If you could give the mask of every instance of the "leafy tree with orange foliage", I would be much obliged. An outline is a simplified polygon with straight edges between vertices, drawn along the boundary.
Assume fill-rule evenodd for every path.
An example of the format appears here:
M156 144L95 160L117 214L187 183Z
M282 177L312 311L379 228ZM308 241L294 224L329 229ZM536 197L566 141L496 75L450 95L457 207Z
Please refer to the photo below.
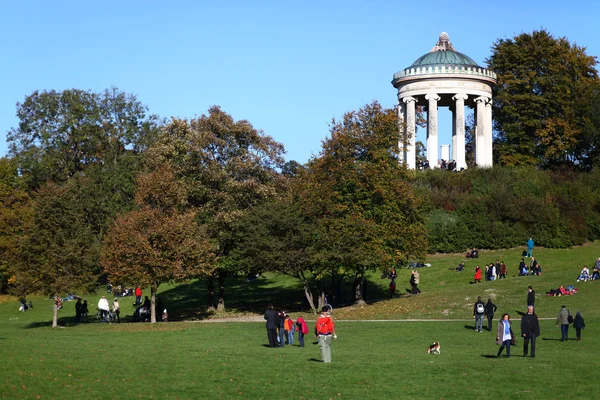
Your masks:
M139 177L136 198L137 209L118 217L105 239L101 257L101 266L112 281L124 285L151 286L151 322L156 322L156 293L161 283L173 281L179 282L211 273L215 266L215 259L212 245L205 232L196 220L195 209L187 207L185 192L182 183L177 181L168 164L152 172Z

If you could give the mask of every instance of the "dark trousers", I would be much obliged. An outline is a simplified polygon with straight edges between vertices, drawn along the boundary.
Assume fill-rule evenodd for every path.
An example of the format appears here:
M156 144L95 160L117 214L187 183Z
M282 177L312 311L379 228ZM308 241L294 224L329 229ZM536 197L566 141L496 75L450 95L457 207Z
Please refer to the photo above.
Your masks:
M269 347L278 347L277 336L277 329L275 328L271 329L267 329L267 333L269 345Z
M578 341L581 340L581 328L575 328L576 332L576 336Z
M506 347L506 354L508 359L510 356L510 349L511 343L510 339L502 342L502 344L498 352L497 357L500 357L501 354L505 347Z
M568 333L569 325L567 324L561 324L561 341L565 341L568 340Z
M303 334L301 330L300 330L298 334L299 341L300 345L300 347L304 347L304 332Z
M531 357L535 357L535 350L536 336L534 335L530 335L532 336L528 336L524 337L524 346L523 355L526 356L528 355L528 349L529 343L531 340Z
M136 299L135 304L141 304L141 296L136 296Z
M411 294L417 294L421 293L420 289L418 289L418 285L413 283L412 285L411 283L412 287Z
M492 327L492 325L493 315L486 315L488 323L488 331L491 331Z

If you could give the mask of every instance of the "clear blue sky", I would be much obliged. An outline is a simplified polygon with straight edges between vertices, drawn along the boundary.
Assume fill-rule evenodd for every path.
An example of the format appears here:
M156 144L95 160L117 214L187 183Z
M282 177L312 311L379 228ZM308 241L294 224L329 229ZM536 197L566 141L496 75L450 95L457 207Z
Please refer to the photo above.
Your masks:
M454 46L483 66L494 41L545 28L556 37L565 37L581 46L586 46L588 55L600 56L600 42L597 31L600 6L598 0L583 0L570 7L565 1L548 0L466 1L281 1L156 1L144 0L108 1L24 1L0 2L0 156L7 153L6 133L19 122L15 117L16 105L35 90L89 89L99 92L112 86L133 94L155 114L164 117L192 118L206 112L211 105L219 105L236 120L245 119L283 144L288 152L286 158L304 162L320 152L322 140L328 136L330 121L375 99L388 108L397 104L396 91L390 83L394 73L410 65L433 47L442 31L447 31ZM440 113L440 129L445 131L443 118L449 118ZM443 136L448 132L440 132L440 143L449 143Z

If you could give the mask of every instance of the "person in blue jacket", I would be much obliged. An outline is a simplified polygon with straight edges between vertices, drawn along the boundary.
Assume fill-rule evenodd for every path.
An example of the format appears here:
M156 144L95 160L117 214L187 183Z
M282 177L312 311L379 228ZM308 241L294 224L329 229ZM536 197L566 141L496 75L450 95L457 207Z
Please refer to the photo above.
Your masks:
M527 253L527 257L532 257L532 252L534 245L534 240L531 238L530 237L527 243L528 248Z

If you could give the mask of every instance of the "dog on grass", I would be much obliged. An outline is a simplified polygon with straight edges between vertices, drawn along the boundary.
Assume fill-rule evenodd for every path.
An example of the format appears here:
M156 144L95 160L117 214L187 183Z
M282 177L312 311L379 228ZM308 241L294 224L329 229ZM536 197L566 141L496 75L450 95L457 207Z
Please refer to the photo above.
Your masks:
M435 341L427 348L426 353L429 354L440 354L440 346L439 342Z

